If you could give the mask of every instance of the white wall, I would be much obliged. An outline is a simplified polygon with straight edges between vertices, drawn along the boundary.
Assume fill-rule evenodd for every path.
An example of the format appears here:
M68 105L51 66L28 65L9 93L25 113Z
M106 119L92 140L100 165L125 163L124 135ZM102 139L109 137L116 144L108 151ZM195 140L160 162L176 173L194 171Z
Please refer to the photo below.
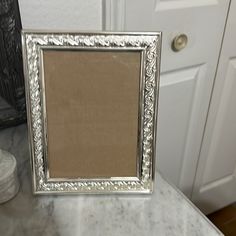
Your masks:
M61 30L102 30L102 0L38 0L19 0L19 4L22 22L23 29L38 29Z

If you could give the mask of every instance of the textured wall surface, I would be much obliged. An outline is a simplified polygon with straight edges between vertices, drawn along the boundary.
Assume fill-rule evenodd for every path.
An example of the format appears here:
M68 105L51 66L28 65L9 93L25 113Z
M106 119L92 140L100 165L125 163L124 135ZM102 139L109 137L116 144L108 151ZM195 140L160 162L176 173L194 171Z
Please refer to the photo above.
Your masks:
M34 29L65 30L101 30L102 26L102 0L63 0L49 0L51 1L43 0L19 0L20 11L21 15L23 29Z

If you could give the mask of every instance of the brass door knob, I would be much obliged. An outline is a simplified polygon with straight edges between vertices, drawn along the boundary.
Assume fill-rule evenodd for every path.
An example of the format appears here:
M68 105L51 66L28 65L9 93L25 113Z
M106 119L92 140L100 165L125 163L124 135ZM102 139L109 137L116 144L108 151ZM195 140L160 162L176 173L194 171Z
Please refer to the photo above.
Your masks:
M178 35L173 39L171 47L174 52L176 52L180 51L185 48L188 42L188 38L186 34L180 34Z

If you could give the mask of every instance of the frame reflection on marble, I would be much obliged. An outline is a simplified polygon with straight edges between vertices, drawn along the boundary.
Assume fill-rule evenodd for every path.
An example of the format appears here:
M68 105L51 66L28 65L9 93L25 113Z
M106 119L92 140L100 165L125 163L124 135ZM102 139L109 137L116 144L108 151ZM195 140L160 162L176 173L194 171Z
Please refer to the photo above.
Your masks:
M124 33L98 32L94 33L80 32L45 32L23 31L22 36L27 103L28 123L33 181L33 190L35 194L56 193L152 193L155 169L157 105L158 98L161 33Z

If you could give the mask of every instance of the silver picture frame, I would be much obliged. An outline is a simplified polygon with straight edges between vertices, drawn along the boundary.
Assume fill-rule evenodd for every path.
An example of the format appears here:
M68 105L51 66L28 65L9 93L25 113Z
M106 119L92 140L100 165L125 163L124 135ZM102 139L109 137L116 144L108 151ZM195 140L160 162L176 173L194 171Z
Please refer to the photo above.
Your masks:
M156 139L156 133L158 102L161 47L161 32L124 32L126 33L112 32L48 32L28 30L22 32L23 59L24 65L27 110L28 126L28 131L31 155L32 177L33 192L36 194L63 193L105 194L112 193L151 193L153 190L153 184L155 173ZM48 162L48 155L47 112L45 98L46 94L44 82L44 69L42 52L49 49L52 50L78 51L82 50L95 51L101 50L105 53L109 51L124 51L128 52L135 51L140 52L141 60L139 75L138 107L137 150L137 176L131 177L122 176L120 177L113 176L97 178L86 178L82 177L74 178L50 178L50 166Z

